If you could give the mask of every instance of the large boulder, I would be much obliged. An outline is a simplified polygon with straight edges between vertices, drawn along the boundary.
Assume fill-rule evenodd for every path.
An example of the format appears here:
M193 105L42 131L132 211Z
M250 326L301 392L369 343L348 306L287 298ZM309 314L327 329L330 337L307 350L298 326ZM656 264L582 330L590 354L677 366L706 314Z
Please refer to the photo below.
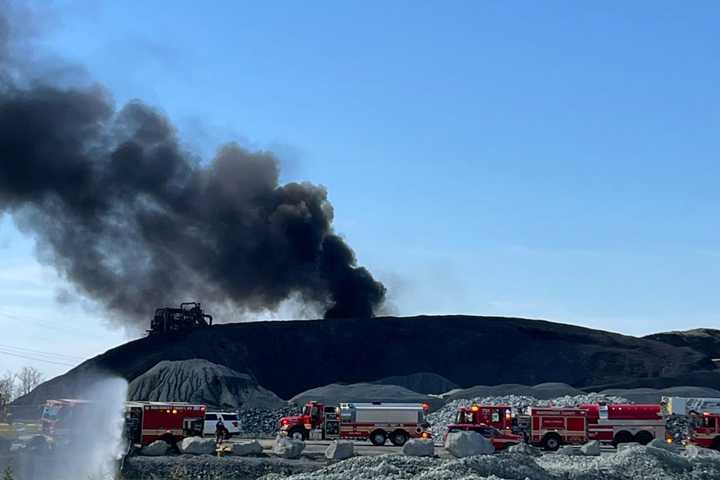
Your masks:
M305 443L302 441L282 436L278 436L272 450L275 455L283 458L292 459L299 458L305 447Z
M448 433L445 442L445 449L454 456L459 458L468 456L492 454L495 450L491 442L486 438L476 432L470 431L456 431Z
M580 451L582 455L589 456L601 456L601 444L596 440L588 442L580 447Z
M343 460L352 457L354 454L354 447L352 441L343 441L339 440L331 443L327 448L325 452L325 458L332 460Z
M701 457L720 457L720 452L716 450L700 447L693 445L687 445L683 453L684 456L691 459L695 459Z
M237 442L231 444L231 449L229 453L232 455L241 456L257 455L262 454L263 448L261 444L256 440L249 441Z
M162 456L167 455L171 447L168 443L162 440L157 440L145 446L140 450L140 454L144 456Z
M512 445L508 448L508 452L516 454L520 454L527 455L533 457L541 457L542 453L540 449L526 443L519 443L521 444Z
M582 453L580 449L576 447L567 445L562 447L558 449L556 453L559 455L572 456L577 456L582 455Z
M402 453L407 456L424 457L430 457L434 456L434 442L430 439L410 439L402 446Z
M193 437L188 437L183 439L179 446L180 452L184 454L200 455L207 454L216 454L216 445L215 440L211 438Z

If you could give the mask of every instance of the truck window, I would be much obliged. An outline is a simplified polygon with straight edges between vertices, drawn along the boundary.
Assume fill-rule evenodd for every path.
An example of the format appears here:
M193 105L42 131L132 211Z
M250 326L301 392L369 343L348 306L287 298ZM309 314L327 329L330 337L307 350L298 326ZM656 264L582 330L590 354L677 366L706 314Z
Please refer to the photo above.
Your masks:
M715 428L716 424L716 417L707 416L705 417L704 418L704 426L710 428Z
M222 417L224 421L236 421L238 420L238 416L234 414L222 414Z
M216 421L217 419L217 415L215 414L206 414L205 419L207 421Z
M496 410L495 409L492 413L492 422L499 422L500 420L500 415L498 411Z

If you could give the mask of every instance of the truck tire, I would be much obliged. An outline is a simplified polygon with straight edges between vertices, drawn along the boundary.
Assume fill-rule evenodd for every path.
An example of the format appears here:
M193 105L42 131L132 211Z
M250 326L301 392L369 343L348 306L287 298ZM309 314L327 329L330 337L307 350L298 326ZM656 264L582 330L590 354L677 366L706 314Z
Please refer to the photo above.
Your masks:
M559 435L552 433L550 433L545 435L542 442L543 447L545 450L554 451L558 450L561 444L561 439Z
M612 443L612 444L616 448L618 444L625 443L630 443L634 440L633 436L630 432L626 431L621 431L616 434Z
M711 448L715 450L720 451L720 436L716 436L718 437L715 437L713 443L712 442Z
M642 445L646 445L651 442L654 438L653 434L647 431L641 431L634 435L634 441Z
M298 427L291 429L288 433L288 437L292 439L306 441L308 437L307 431L303 428L299 427Z
M396 446L403 446L407 441L409 437L407 433L403 430L397 430L390 435L391 443Z
M369 438L371 443L376 446L381 446L385 444L387 439L387 436L384 430L375 430L370 434Z

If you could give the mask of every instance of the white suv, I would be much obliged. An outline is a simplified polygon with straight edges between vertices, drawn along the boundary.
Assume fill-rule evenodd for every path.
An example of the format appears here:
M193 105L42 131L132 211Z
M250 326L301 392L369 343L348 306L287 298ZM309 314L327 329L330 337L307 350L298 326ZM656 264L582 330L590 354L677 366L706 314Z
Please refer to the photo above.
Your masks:
M214 436L216 432L216 425L218 420L222 420L223 424L228 430L231 435L237 435L240 431L240 425L237 412L206 412L203 431L203 435L210 436Z

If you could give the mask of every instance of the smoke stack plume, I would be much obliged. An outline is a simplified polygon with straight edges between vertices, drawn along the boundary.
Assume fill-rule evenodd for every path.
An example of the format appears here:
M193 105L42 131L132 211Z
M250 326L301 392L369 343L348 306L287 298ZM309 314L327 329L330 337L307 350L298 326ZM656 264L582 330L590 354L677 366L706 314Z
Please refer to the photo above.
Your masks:
M50 263L82 293L131 322L145 326L153 308L191 299L253 311L277 308L282 301L296 295L308 305L322 307L327 318L372 316L385 298L385 289L365 268L357 266L353 250L332 228L333 210L324 188L307 182L279 184L277 159L269 152L247 150L235 144L225 145L213 159L204 162L182 148L172 123L157 111L136 100L116 110L108 93L99 86L62 87L47 80L19 76L7 20L0 15L0 213L10 212L20 226L35 235L43 261Z

